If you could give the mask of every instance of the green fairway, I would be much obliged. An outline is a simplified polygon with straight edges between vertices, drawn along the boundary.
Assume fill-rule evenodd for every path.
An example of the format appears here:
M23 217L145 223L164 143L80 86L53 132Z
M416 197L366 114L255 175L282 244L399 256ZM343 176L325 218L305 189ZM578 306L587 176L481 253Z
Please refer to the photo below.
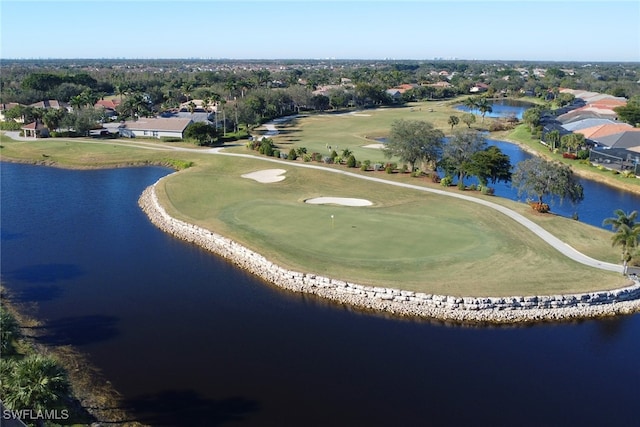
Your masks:
M284 165L286 179L278 183L265 184L239 177L243 174L273 167L270 163L258 160L220 157L213 158L207 167L184 171L166 180L159 190L159 196L174 216L226 235L281 265L295 270L320 274L364 284L457 295L545 294L600 289L624 284L624 280L620 275L588 268L565 258L525 228L488 208L451 198L368 182L321 171L303 169ZM320 196L366 198L375 204L370 207L353 207L305 204L304 199Z
M178 162L193 162L193 167L165 179L158 189L159 198L171 215L231 238L287 268L360 283L443 294L470 296L567 293L617 287L627 282L621 275L589 268L568 259L520 225L487 207L443 196L361 180L320 170L302 169L287 161L277 164L261 159L250 159L215 155L198 150L186 151L154 150L178 145L157 142L154 147L143 141L118 140L90 143L80 140L45 140L18 142L2 138L2 156L13 160L54 164L66 167L103 167L134 164L174 164ZM352 150L359 160L386 161L380 150L363 147L376 141L371 138L386 136L392 122L398 118L428 120L444 129L452 107L439 103L421 103L407 107L370 110L342 116L324 115L301 118L286 124L276 141L280 148L304 146L308 151L329 154L328 147ZM610 246L610 232L564 218L537 214L524 204L471 192L464 193L476 197L487 197L518 212L547 229L586 255L609 262L617 262L620 254ZM364 198L374 203L370 208L304 204L304 200L319 196ZM412 178L407 174L395 174L349 169L354 173L422 186L444 189L424 178ZM284 181L266 184L243 178L243 174L277 167L287 170ZM258 155L242 145L225 150ZM344 166L330 165L331 168L345 170ZM196 148L181 143L182 148Z

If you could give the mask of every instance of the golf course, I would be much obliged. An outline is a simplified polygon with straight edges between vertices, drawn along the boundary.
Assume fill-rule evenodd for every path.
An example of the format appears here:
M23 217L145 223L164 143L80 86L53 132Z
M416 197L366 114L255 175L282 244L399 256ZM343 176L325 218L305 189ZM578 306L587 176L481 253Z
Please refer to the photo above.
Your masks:
M162 180L156 188L158 200L172 217L221 234L258 253L282 267L372 286L381 286L443 295L472 296L539 295L573 293L618 288L629 284L630 280L619 273L589 267L568 258L519 223L489 207L441 195L369 181L331 172L325 169L348 169L343 165L326 165L314 162L315 168L303 168L304 161L279 160L262 156L241 144L220 149L196 148L192 145L134 140L95 141L63 140L13 141L3 136L2 147L3 160L45 163L64 167L140 165L144 164L193 165ZM380 149L366 147L376 142L374 138L387 136L391 122L398 118L428 120L444 130L452 107L441 104L417 104L410 107L373 110L352 114L300 117L278 124L278 134L271 136L282 153L303 145L310 152L329 154L329 146L339 151L348 148L359 161L387 162ZM482 198L509 208L531 220L585 255L604 262L618 263L619 251L610 246L611 232L562 217L534 212L525 204L455 188L446 189L424 177L414 178L410 174L367 171L351 168L352 173ZM362 206L304 203L318 197L359 199L370 202ZM266 182L246 176L275 168L280 169L277 179ZM250 155L241 157L222 153Z

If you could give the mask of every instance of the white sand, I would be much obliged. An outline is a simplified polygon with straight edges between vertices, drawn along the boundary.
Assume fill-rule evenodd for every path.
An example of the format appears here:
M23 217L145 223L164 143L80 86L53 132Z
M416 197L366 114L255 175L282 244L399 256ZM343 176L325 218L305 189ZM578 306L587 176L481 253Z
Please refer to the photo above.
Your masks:
M287 171L283 169L269 169L267 170L263 170L241 175L244 178L252 179L258 182L263 183L272 183L281 181L287 178L283 175Z
M371 144L363 146L363 148L367 148L380 149L384 148L386 146L382 143L377 143L375 144Z
M371 206L373 203L365 199L349 198L327 197L318 197L320 198L307 199L304 203L313 204L333 204L347 206Z

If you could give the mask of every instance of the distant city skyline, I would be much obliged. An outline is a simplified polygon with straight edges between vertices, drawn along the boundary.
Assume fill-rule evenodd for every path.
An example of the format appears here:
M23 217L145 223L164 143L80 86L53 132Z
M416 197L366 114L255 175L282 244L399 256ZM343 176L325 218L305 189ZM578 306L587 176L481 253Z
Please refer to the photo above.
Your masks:
M237 1L197 0L187 1L119 0L105 1L74 0L60 1L2 0L0 4L0 59L59 59L69 58L140 59L195 58L240 60L245 59L373 59L428 60L436 58L468 60L612 62L640 62L640 2L636 1L437 1L425 0L403 1L330 1L326 0L270 1Z

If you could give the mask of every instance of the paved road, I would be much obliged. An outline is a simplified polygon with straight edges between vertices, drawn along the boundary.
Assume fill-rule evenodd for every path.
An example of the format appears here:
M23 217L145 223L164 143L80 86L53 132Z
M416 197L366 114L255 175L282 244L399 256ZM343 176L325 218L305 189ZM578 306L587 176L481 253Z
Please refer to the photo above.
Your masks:
M342 170L329 168L314 164L300 163L247 154L229 153L222 151L225 147L207 148L189 148L149 142L141 142L133 140L126 143L119 143L115 141L83 140L82 143L88 143L133 146L146 149L166 151L181 151L213 154L256 159L288 166L315 169L344 175L358 179L362 179L386 185L396 186L460 199L485 206L495 210L520 223L564 255L575 261L588 266L609 271L623 273L623 266L598 260L587 256L573 248L529 219L518 213L501 205L486 200L451 192L409 184L395 182L375 177L362 175ZM278 122L266 124L270 136L278 133L274 125L284 122L281 118ZM6 132L7 136L13 137L13 132ZM28 140L32 139L20 138Z

